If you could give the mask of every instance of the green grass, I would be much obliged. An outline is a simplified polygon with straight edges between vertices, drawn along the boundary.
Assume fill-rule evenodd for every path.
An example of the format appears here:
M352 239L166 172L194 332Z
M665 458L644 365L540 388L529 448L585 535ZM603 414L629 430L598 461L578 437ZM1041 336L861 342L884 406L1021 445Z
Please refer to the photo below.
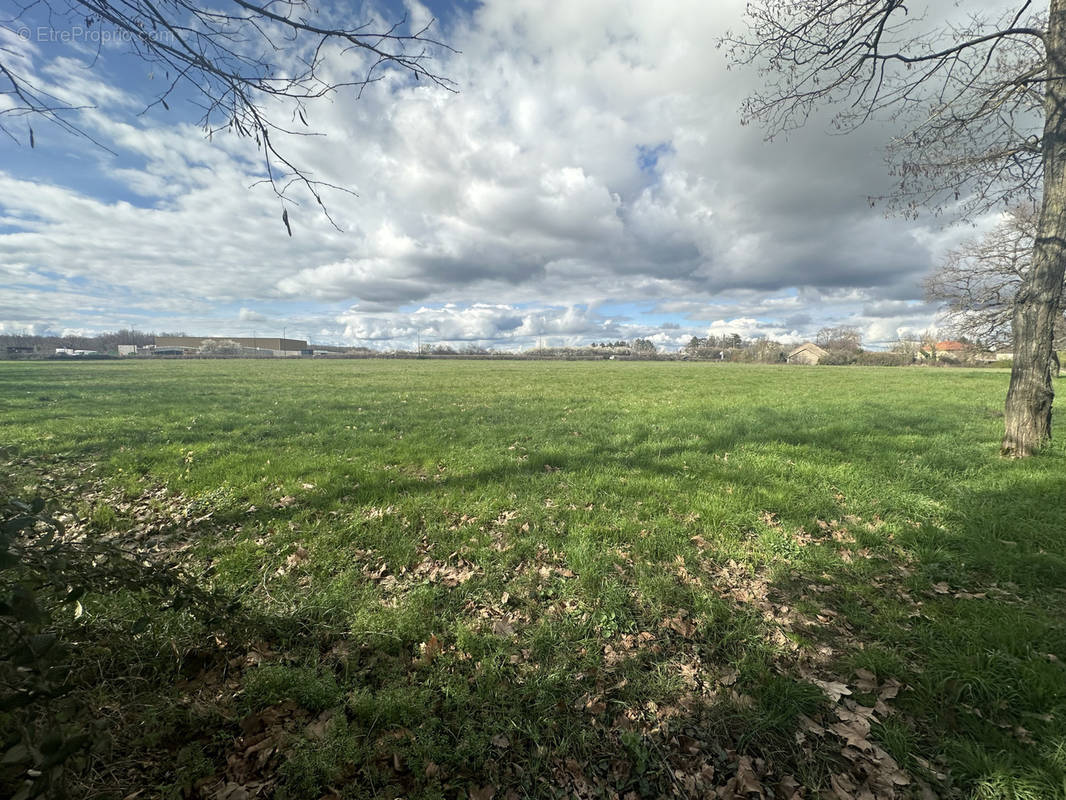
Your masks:
M0 439L26 490L49 470L84 466L130 499L163 485L195 515L211 513L186 557L212 586L235 595L258 622L258 642L234 640L212 655L207 634L167 616L132 647L150 678L123 682L117 655L99 700L124 704L119 736L158 765L193 740L207 744L185 773L175 758L140 779L165 783L223 771L244 723L271 708L290 709L276 725L285 742L269 777L280 796L451 796L488 785L538 797L579 788L566 759L580 763L582 780L599 790L655 796L683 791L671 773L711 763L724 784L744 753L763 760L759 778L768 786L790 773L813 794L851 766L838 736L804 733L803 717L835 724L838 707L812 680L845 682L859 707L874 706L880 690L862 686L861 674L902 685L872 726L870 738L912 776L942 797L1066 798L1066 450L1059 441L1028 462L1004 461L997 454L1007 375L992 371L768 367L674 363L294 362L200 361L168 363L0 364ZM98 533L132 524L121 505L87 494L76 511ZM124 597L86 598L87 627L124 614ZM207 692L176 652L204 651L204 673L219 684ZM158 706L182 709L152 724ZM177 670L186 680L178 687L163 679Z

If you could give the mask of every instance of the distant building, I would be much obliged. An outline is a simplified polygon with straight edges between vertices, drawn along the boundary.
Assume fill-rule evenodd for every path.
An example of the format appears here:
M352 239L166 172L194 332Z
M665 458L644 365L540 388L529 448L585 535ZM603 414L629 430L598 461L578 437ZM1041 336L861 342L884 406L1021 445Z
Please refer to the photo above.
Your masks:
M968 347L962 342L947 340L938 342L931 346L922 346L921 351L922 355L933 360L960 361L964 359Z
M821 359L829 355L827 351L812 342L806 342L793 349L787 356L787 363L792 364L800 364L811 365L818 364Z
M298 357L309 350L307 341L273 337L201 337L179 336L156 336L155 341L155 353L161 355L207 353L285 357Z
M117 348L119 356L132 356L137 354L138 350L137 345L131 345L119 344Z

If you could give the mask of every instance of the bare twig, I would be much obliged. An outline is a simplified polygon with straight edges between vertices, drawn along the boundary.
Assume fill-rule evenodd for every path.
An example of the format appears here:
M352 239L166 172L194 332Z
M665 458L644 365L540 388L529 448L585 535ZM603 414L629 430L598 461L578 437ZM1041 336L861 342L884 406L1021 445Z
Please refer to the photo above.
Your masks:
M324 189L344 189L319 179L293 161L277 143L275 134L318 135L307 123L307 102L346 92L356 99L367 86L382 79L388 69L446 91L457 91L455 83L434 70L434 55L457 51L429 34L433 22L418 28L411 27L406 17L389 26L372 21L351 25L328 20L305 0L229 0L215 5L196 0L38 0L18 8L4 27L28 31L33 18L45 14L52 28L108 27L121 36L129 50L164 75L164 88L148 103L145 110L169 104L179 91L190 90L202 112L198 123L209 137L223 129L254 140L262 154L265 179L281 200L293 202L289 192L295 184L308 191L333 225L321 195ZM18 140L23 131L11 127L10 119L30 115L40 116L103 147L76 116L86 105L69 105L37 87L29 59L9 48L0 49L0 94L9 101L0 113L0 131ZM280 124L279 114L286 114L293 124Z

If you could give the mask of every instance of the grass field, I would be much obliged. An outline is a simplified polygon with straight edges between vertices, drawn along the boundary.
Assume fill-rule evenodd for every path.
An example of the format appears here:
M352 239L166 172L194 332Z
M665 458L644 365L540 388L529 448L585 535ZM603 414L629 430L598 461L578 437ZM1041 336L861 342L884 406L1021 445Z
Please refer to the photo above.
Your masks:
M55 622L78 642L72 670L79 697L110 735L76 777L79 793L181 797L842 797L1066 798L1066 452L1060 439L1038 458L1012 463L997 456L1006 373L972 370L768 367L674 363L580 363L195 361L171 363L0 363L0 442L14 492L49 496L97 536L121 534L148 553L180 559L214 590L239 601L228 619L212 628L184 611L155 611L149 624L131 628L147 601L135 591L85 595L80 619Z

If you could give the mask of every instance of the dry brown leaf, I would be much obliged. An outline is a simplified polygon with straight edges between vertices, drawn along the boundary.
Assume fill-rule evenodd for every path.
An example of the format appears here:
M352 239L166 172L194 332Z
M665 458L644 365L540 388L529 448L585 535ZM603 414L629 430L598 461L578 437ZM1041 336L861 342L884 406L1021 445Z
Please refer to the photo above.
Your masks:
M492 634L503 637L510 637L514 635L515 631L508 618L499 618L494 620L492 626Z
M858 787L853 778L846 774L833 774L830 780L832 789L839 800L852 800Z
M824 736L826 732L825 728L806 715L800 715L799 720L804 730L819 736Z
M858 669L856 672L857 679L855 682L855 687L864 693L873 693L877 691L879 684L874 673L865 669Z
M328 724L333 715L331 711L327 710L322 712L305 727L305 735L312 740L316 740L324 738Z
M872 750L872 746L868 739L870 728L868 724L864 725L857 721L841 722L831 724L828 728L845 740L848 747L853 747L862 752L868 752Z
M791 775L787 775L782 778L777 787L777 796L784 800L802 800L802 787L796 779Z
M814 678L808 678L812 683L822 689L823 691L830 699L834 703L839 702L842 696L853 694L844 683L836 681L824 681Z
M684 616L684 611L676 616L663 620L660 626L674 631L686 638L691 638L696 632L696 626Z
M441 642L435 634L431 634L430 639L420 645L421 657L421 661L423 665L428 665L444 650Z

